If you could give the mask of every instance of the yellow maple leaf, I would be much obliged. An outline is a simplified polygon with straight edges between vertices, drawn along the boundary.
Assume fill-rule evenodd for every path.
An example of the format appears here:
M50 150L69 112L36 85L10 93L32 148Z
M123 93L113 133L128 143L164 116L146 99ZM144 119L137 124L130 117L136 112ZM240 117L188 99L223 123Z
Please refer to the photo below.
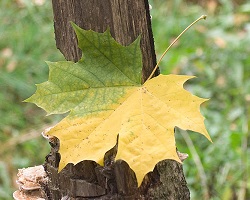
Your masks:
M37 85L37 92L25 101L35 103L46 110L48 114L58 114L70 111L69 115L47 133L51 136L56 136L60 141L60 150L61 158L59 166L59 171L69 163L76 164L83 160L93 160L103 166L104 154L118 143L116 160L121 159L127 162L136 175L139 186L145 175L152 170L159 161L166 159L172 159L180 162L176 150L174 131L175 126L185 130L191 130L201 133L211 141L204 124L204 118L200 112L200 106L206 99L199 98L184 90L183 84L193 76L171 75L160 75L147 81L141 86L141 76L142 62L139 39L127 47L122 46L113 40L109 32L97 33L90 31L85 31L74 25L78 38L80 47L83 51L83 57L78 63L64 62L49 63L50 73L48 81Z
M211 140L206 130L203 117L200 113L200 104L207 100L195 96L183 89L183 83L193 76L169 75L160 75L148 81L142 86L133 88L129 90L128 95L120 100L117 104L113 106L114 110L104 111L80 118L76 117L64 118L56 127L51 130L49 134L58 137L61 145L60 152L62 156L59 169L61 169L68 163L77 163L83 160L93 160L102 165L103 165L103 155L116 144L116 137L119 133L118 148L116 159L121 159L127 162L136 175L139 186L144 177L148 172L153 170L154 166L160 161L166 159L172 159L180 162L176 149L174 133L174 127L177 126L182 129L187 130L192 130L200 133Z

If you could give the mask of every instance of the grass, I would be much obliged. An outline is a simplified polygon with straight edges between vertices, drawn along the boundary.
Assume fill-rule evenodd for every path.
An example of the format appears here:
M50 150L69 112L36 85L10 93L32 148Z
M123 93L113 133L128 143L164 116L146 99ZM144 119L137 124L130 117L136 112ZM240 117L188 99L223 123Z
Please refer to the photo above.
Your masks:
M250 3L243 3L239 5L230 1L220 1L221 5L212 4L216 1L207 1L202 5L187 3L181 0L176 1L150 0L153 7L151 14L157 57L161 55L173 39L194 20L203 14L208 14L207 21L201 21L188 31L166 55L160 65L162 74L173 73L192 75L199 77L188 82L185 87L197 95L211 100L202 106L202 111L206 118L206 125L213 140L213 144L209 143L204 137L199 134L176 129L177 146L180 151L188 153L189 157L184 163L185 174L191 193L191 199L237 199L241 200L250 198L250 186L246 179L250 164L247 159L250 155L249 139L250 115L250 20ZM53 22L52 9L49 1L41 1L42 5L23 0L12 2L8 0L0 0L0 16L1 20L0 33L0 92L0 147L0 199L12 199L12 193L15 188L15 179L18 168L42 164L45 156L49 151L48 142L39 135L42 130L60 119L56 116L45 117L45 112L33 105L21 102L35 92L35 84L47 80L48 70L44 60L52 61L63 60L62 55L56 50L53 29Z
M152 21L156 47L158 58L169 44L181 31L202 14L208 15L207 21L201 21L185 34L174 48L167 53L161 65L161 73L173 73L194 75L198 77L187 84L186 88L199 96L211 99L203 105L202 111L206 118L206 125L213 140L213 144L211 144L204 138L200 135L178 129L176 130L177 146L181 152L187 152L190 157L184 163L184 169L188 184L191 191L191 199L235 199L245 199L250 198L249 190L250 186L246 178L250 165L247 161L247 155L250 149L249 144L250 84L250 59L249 55L250 33L249 3L236 6L230 1L224 2L222 6L216 5L214 8L210 0L203 6L185 3L181 1L170 2L162 1L151 1L153 7L152 14Z
M0 33L0 69L1 73L0 80L0 114L1 118L0 123L0 154L1 158L0 165L0 199L12 199L12 193L15 187L16 189L15 180L18 168L37 165L43 163L44 157L49 151L49 146L47 141L40 136L41 131L54 121L56 117L45 117L45 112L38 108L30 104L21 102L31 95L36 90L35 83L43 82L47 79L48 69L44 61L46 60L55 61L63 58L56 49L54 40L52 11L51 6L48 0L41 6L35 4L30 1L18 1L0 0L0 16L1 20Z

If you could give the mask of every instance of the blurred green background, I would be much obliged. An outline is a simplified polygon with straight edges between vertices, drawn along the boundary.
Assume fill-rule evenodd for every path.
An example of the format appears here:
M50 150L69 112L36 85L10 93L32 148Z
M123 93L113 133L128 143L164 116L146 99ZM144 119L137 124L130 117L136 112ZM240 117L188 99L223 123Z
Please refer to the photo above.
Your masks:
M161 55L175 37L194 20L204 14L208 15L207 21L201 21L188 31L166 55L160 65L162 74L172 73L177 74L195 75L199 77L188 82L185 86L189 91L203 98L211 98L202 107L202 112L206 118L206 126L213 140L213 145L199 134L176 129L177 146L179 151L188 153L189 157L184 163L184 170L191 193L191 199L216 199L250 199L250 181L246 180L250 167L250 162L246 159L250 157L249 132L250 120L250 2L237 0L180 1L152 0L150 2L153 8L151 12L157 57ZM21 102L35 92L35 84L46 81L48 76L48 68L44 61L56 61L65 59L56 48L53 29L53 20L51 2L44 0L0 0L0 8L0 112L0 200L12 199L12 193L16 188L15 181L18 168L42 164L49 151L48 142L39 134L45 129L60 120L60 116L53 116L45 117L46 113L32 104Z

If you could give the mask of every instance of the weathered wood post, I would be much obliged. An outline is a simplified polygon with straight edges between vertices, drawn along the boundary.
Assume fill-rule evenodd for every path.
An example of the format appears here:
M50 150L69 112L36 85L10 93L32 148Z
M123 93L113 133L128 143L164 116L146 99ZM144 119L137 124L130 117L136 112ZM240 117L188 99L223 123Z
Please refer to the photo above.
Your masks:
M183 173L182 165L175 161L165 160L158 163L153 172L149 173L145 178L140 188L137 188L137 182L134 173L124 161L117 161L113 164L110 164L110 159L116 154L116 146L105 154L105 166L103 167L91 161L83 161L74 166L70 163L58 174L57 169L60 158L58 151L59 145L57 141L51 144L51 153L46 157L45 168L50 180L48 184L45 188L48 199L83 199L127 199L131 200L136 199L189 199L189 193ZM79 61L81 53L77 46L77 40L69 21L72 21L85 30L91 29L98 32L103 32L109 27L112 35L116 40L123 45L127 45L131 43L141 34L141 48L143 56L143 74L142 81L144 82L150 74L156 64L156 59L149 10L149 5L147 0L135 0L137 1L125 0L52 0L54 16L55 35L57 48L61 51L67 60ZM158 70L154 75L158 75Z

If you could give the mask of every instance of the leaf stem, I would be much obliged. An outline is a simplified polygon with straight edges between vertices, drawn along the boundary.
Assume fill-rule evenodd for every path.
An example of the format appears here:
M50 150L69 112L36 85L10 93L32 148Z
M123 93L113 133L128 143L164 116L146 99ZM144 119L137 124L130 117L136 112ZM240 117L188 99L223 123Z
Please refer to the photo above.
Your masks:
M181 32L177 38L171 43L162 55L159 60L154 69L146 81L146 82L151 79L153 75L158 67L161 61L165 55L168 51L175 43L189 28L199 21L203 19L205 20L207 16L205 15L203 15L201 16L193 22Z

